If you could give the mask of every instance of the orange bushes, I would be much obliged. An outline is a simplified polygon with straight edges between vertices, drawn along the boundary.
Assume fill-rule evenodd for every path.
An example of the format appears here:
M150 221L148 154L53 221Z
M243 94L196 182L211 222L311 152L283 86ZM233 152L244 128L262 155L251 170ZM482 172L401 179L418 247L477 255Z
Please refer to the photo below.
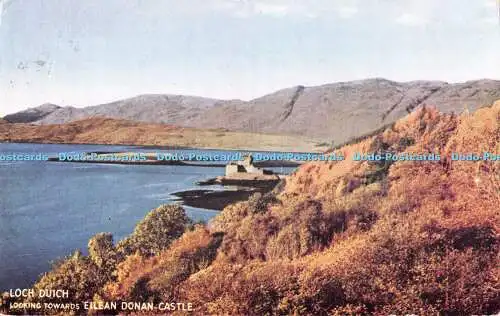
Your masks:
M266 197L256 196L250 200L226 207L206 228L200 227L184 234L177 240L162 233L163 225L152 230L160 237L169 237L162 250L147 258L139 253L130 255L116 268L115 279L104 288L106 297L121 300L172 300L192 302L197 314L265 315L286 314L309 315L386 314L493 314L500 311L500 270L497 265L500 247L500 168L498 162L460 162L445 158L440 162L398 161L388 164L377 164L347 160L338 162L305 164L287 180L284 189ZM372 150L436 153L446 158L453 151L483 151L500 152L500 103L493 107L480 110L475 115L444 115L431 108L419 109L381 134L341 149L345 155ZM108 253L105 241L97 250L97 259Z
M498 257L499 189L496 183L498 167L492 164L456 162L443 158L444 162L412 162L398 161L385 168L386 176L373 178L374 183L365 186L360 180L370 171L370 164L357 162L313 163L300 168L277 197L280 202L269 207L266 212L255 215L247 206L232 223L225 210L224 242L220 256L212 266L186 281L183 286L183 296L197 300L200 313L265 314L293 313L304 314L381 314L467 314L494 313L500 310L496 261ZM369 148L375 139L385 144L382 150L435 153L445 157L453 150L460 151L499 150L499 105L470 117L439 114L434 108L420 109L382 134L358 145L351 145L345 150L350 151ZM209 294L192 296L196 286L205 282L207 287L211 277L221 280ZM227 257L239 259L237 265L226 261ZM477 176L484 187L478 185ZM283 279L289 279L284 287Z
M220 235L212 235L204 227L198 227L193 231L187 232L179 239L172 243L170 247L156 256L145 258L138 253L128 256L126 260L119 264L116 270L117 281L107 284L105 291L107 297L114 300L135 301L156 301L162 298L172 301L177 297L177 285L199 270L205 268L214 260L220 241Z

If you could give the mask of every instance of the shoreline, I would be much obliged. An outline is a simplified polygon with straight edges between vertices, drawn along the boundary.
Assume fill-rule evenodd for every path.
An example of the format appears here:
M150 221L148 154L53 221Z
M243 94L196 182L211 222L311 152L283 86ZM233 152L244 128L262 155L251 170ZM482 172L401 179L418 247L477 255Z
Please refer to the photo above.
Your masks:
M280 175L276 174L274 178L254 178L250 179L226 178L222 176L202 180L192 183L197 188L188 190L171 193L169 194L174 197L171 202L178 201L187 206L211 210L220 211L228 205L242 201L248 200L253 194L258 193L264 194L272 190L281 180L284 175ZM60 160L57 155L50 156L47 161L53 163L119 164L120 165L156 165L190 167L225 168L229 161L221 161L220 163L204 162L198 162L191 160L156 160L155 153L144 153L147 160L73 160ZM256 167L263 168L277 168L281 167L290 168L296 168L303 163L293 161L283 160L276 161L272 160L266 161L258 161L254 163ZM179 150L204 150L201 148L162 146L111 145L101 144L80 144L78 145L99 146L121 146L134 147L138 149ZM114 151L94 151L99 155L126 155L132 152ZM241 150L234 149L227 150L218 148L213 150L230 151L236 152ZM220 189L203 188L212 185L218 185ZM34 142L27 143L15 143L18 144L33 144ZM55 143L35 143L43 145ZM56 145L76 145L64 143ZM266 151L272 153L274 151Z
M168 160L159 160L131 161L123 160L125 161L88 160L66 161L60 160L56 157L49 157L48 162L55 163L84 163L107 164L130 165L162 165L194 167L221 168L226 168L226 163L205 163L188 161ZM281 167L286 168L296 168L302 164L290 161L263 161L261 162L257 162L253 165L260 168L277 168Z
M248 200L253 194L258 193L264 194L271 191L284 179L284 175L278 175L273 179L269 178L265 179L239 179L222 177L212 178L194 183L201 189L194 189L172 193L171 195L178 197L180 201L187 206L210 209L221 211L227 206L235 203ZM219 185L224 188L233 187L233 190L223 189L224 190L202 189L203 186L209 186L211 185Z
M123 164L126 165L173 165L188 166L209 167L222 168L233 161L231 160L220 160L216 159L212 160L180 159L158 159L158 152L144 152L122 151L96 151L92 152L78 152L78 154L91 155L95 154L96 155L94 159L84 159L80 157L68 159L61 159L60 156L55 155L49 156L47 161L54 162L90 163ZM288 160L284 159L282 160L259 160L254 163L255 166L261 168L276 168L283 167L296 168L305 162L303 161ZM192 151L202 151L199 149L189 149ZM234 151L244 154L242 151ZM134 158L135 155L141 158ZM165 156L167 154L160 153Z
M220 212L227 206L231 204L246 200L256 193L261 191L248 189L228 190L211 190L196 189L192 190L189 190L172 193L171 195L179 198L172 201L180 201L184 205L191 207L206 209Z
M255 147L245 147L239 148L229 147L197 146L199 147L168 145L155 145L133 144L123 144L115 143L111 144L107 143L93 143L87 142L83 143L77 142L56 142L34 141L24 141L20 142L16 141L11 142L11 141L0 140L0 144L28 144L51 145L77 145L100 146L120 146L135 147L141 149L175 150L202 150L225 151L245 151L269 153L275 152L288 153L322 153L329 149L325 146L314 146L315 150L311 151L295 150L287 150L288 147L284 147L266 148L262 149Z

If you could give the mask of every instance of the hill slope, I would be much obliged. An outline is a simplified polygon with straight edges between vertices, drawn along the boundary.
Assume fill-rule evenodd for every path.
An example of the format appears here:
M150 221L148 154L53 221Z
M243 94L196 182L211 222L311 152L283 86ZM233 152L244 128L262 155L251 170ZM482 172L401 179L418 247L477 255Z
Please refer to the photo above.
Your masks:
M374 131L404 116L420 105L435 105L440 110L447 113L454 111L460 113L466 106L472 111L482 106L487 105L500 98L500 81L482 80L453 84L443 82L423 81L400 83L383 79L369 79L357 81L329 84L315 87L297 87L286 89L246 102L238 100L218 100L186 96L162 95L145 95L112 103L82 108L65 107L53 109L49 114L42 110L43 115L33 116L33 109L5 117L11 122L28 121L44 124L61 123L94 116L98 116L170 124L187 127L204 128L226 128L232 130L309 136L339 143Z
M131 237L114 248L110 241L94 239L89 244L91 256L74 255L41 278L35 288L52 288L56 286L73 289L81 300L156 301L190 302L198 315L216 314L245 315L301 314L314 315L385 315L392 314L453 315L494 314L500 311L500 287L498 259L500 247L500 165L498 161L451 161L451 153L500 153L500 101L494 106L459 116L442 114L434 109L421 108L382 133L339 150L348 158L338 162L317 162L304 165L271 194L228 206L209 225L187 230L179 239L158 249L157 240L179 232L177 225L167 232L164 226L153 229L161 214L167 214L166 219L180 212L178 208L161 207L153 211L139 224ZM441 155L441 161L397 161L368 162L349 159L356 152L390 152L412 154L432 153Z
M237 149L281 151L303 151L312 152L324 150L317 142L309 138L297 136L288 136L268 134L256 134L244 132L231 132L220 129L203 129L175 127L170 125L140 122L116 119L94 117L62 124L36 125L32 124L0 122L0 142L27 142L52 143L138 145L173 146L202 148Z
M313 136L334 141L338 143L369 133L406 115L420 105L435 105L440 110L447 113L454 111L460 114L466 105L472 111L482 106L491 104L500 97L500 81L476 81L459 84L449 84L442 82L419 82L399 83L382 79L370 79L358 81L332 84L316 87L299 87L285 90L251 101L245 106L223 106L213 108L204 115L201 122L208 126L216 126L236 130L262 131ZM229 115L232 119L220 120L224 115Z
M6 115L3 119L11 122L20 123L24 123L33 122L41 120L46 116L58 110L62 109L61 107L50 103L47 103L40 106L28 109L23 111L8 115Z
M219 100L198 97L174 95L152 94L147 95L142 95L131 98L110 103L82 108L68 107L61 107L53 105L44 105L6 116L3 118L13 123L36 122L43 124L56 124L70 122L76 120L97 116L112 118L135 120L145 122L168 123L185 122L188 126L191 119L195 118L202 113L208 108L216 104Z

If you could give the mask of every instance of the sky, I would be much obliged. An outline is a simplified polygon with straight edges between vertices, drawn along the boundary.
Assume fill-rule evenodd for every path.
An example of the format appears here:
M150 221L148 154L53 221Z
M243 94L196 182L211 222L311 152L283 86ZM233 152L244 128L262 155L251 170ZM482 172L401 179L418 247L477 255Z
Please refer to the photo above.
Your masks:
M0 0L0 116L49 102L64 106L85 106L103 103L147 93L161 93L195 95L215 98L248 100L285 88L298 85L311 86L334 82L379 77L400 81L423 80L438 80L458 82L483 78L500 79L500 20L497 0L209 0Z

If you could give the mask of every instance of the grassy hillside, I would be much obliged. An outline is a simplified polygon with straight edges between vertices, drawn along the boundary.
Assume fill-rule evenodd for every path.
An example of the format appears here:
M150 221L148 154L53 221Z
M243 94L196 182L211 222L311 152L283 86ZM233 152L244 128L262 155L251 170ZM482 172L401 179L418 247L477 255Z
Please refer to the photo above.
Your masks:
M170 125L138 122L124 120L104 118L90 118L64 124L38 125L18 123L12 124L0 121L0 142L28 142L51 143L106 144L139 145L176 146L203 148L263 150L294 151L305 151L310 152L319 151L325 148L318 145L316 141L306 137L248 133L242 132L230 132L220 129L200 129L176 127Z
M170 224L154 226L167 212L169 220L187 222L178 210L154 209L128 239L114 247L109 242L88 257L70 257L40 280L35 287L53 286L74 288L80 299L167 302L191 302L197 314L258 315L288 314L327 315L391 314L448 315L492 314L500 311L499 249L500 213L500 162L459 162L446 158L453 152L500 152L500 101L494 106L459 116L441 114L434 109L422 108L380 134L340 149L348 158L354 152L393 151L412 153L431 152L440 153L442 162L408 162L380 163L351 161L310 163L302 166L282 185L272 193L226 207L210 224L170 228ZM150 244L160 236L180 235L178 231L185 231L178 240ZM100 268L98 258L113 258L112 265ZM95 249L96 241L89 243L89 249Z

